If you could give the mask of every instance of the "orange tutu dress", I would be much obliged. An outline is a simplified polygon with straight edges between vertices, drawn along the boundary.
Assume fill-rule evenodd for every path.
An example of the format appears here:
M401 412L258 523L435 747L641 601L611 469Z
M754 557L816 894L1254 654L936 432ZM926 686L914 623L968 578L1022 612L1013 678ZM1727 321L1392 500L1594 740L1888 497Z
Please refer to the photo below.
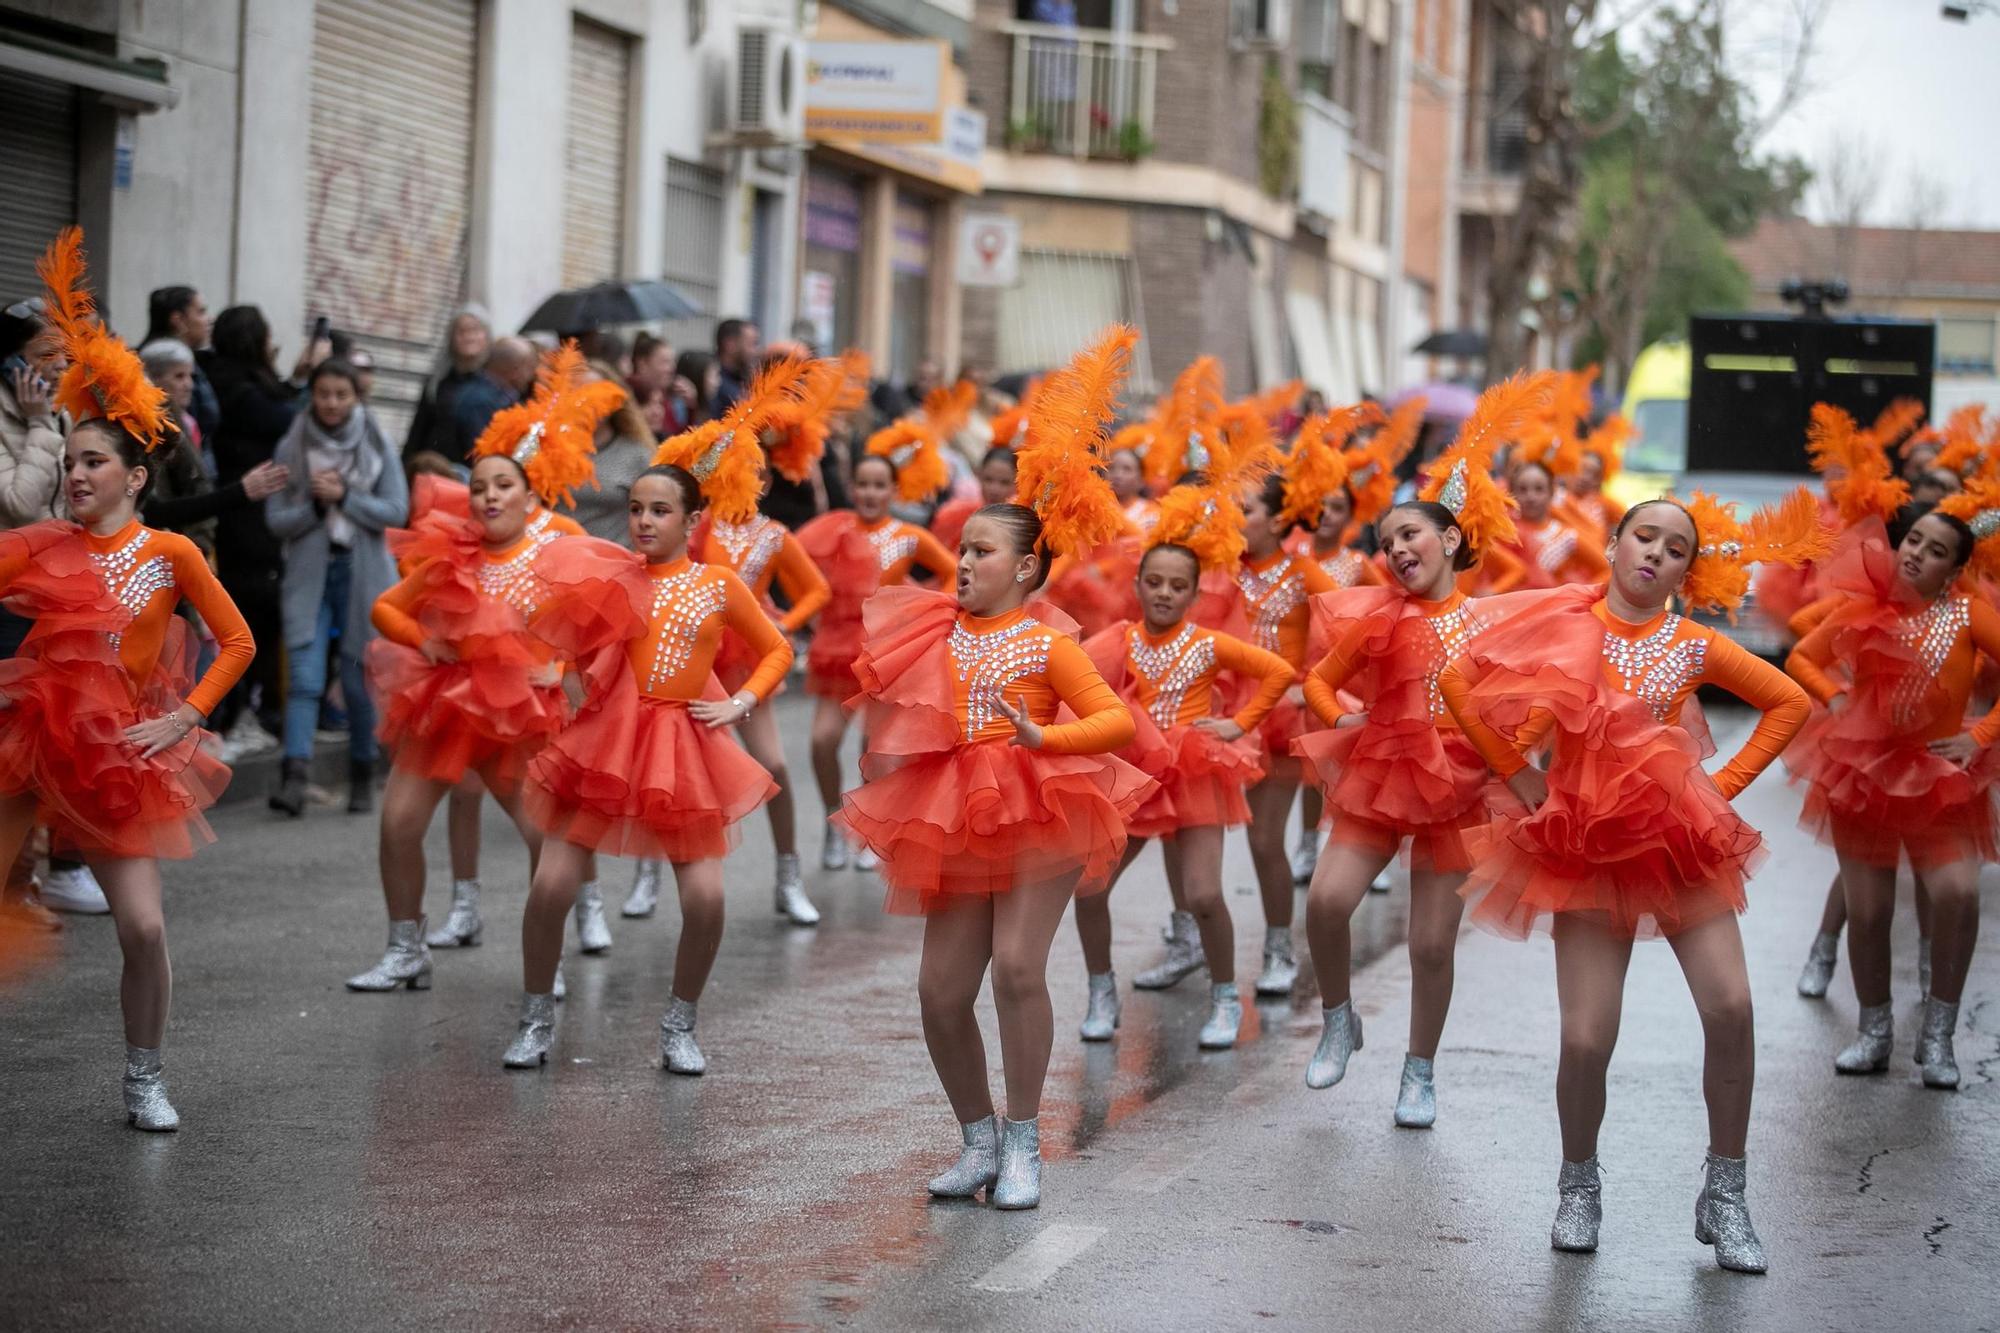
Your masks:
M377 732L395 767L432 781L455 785L472 771L501 792L518 789L532 758L563 726L568 710L557 678L563 662L586 662L634 632L638 621L622 588L635 579L631 553L592 538L564 535L555 523L543 524L503 552L486 551L477 524L441 509L389 536L390 550L408 574L378 599L371 619L382 636L370 644L365 658L381 714ZM456 660L434 663L421 649L432 641L452 648Z
M1473 844L1475 863L1461 892L1480 925L1516 939L1564 914L1578 915L1622 936L1671 935L1746 905L1745 880L1761 856L1762 840L1729 803L1780 752L1808 715L1805 694L1781 673L1702 625L1665 612L1640 626L1610 616L1600 588L1584 585L1482 602L1499 623L1475 636L1438 682L1468 738L1498 773L1509 776L1526 766L1522 751L1549 742L1548 801L1530 815L1499 814ZM1712 778L1701 768L1701 747L1680 723L1681 704L1704 682L1722 687L1760 710L1762 717L1743 749Z
M214 837L202 815L227 785L231 771L200 747L206 733L197 728L164 752L145 759L124 737L128 728L186 704L206 716L246 669L255 650L247 626L197 550L185 537L132 524L104 538L68 523L51 521L0 534L0 594L11 611L36 621L18 654L0 665L0 794L33 793L56 842L99 857L184 859ZM196 608L222 648L208 672L189 691L194 645L175 609L183 598Z
M760 514L739 525L706 518L689 547L698 561L731 569L749 588L782 633L791 636L810 624L831 599L831 588L797 539L779 521ZM712 669L726 694L741 690L759 666L762 656L741 635L726 627ZM781 612L770 593L774 583L784 591L790 609ZM784 692L782 681L775 692Z
M1311 732L1292 744L1307 777L1325 796L1325 825L1332 841L1391 854L1408 838L1412 866L1442 872L1464 872L1472 866L1471 837L1486 824L1490 805L1505 805L1510 798L1447 710L1437 684L1441 672L1486 625L1477 604L1456 591L1436 603L1414 598L1400 587L1361 586L1313 598L1313 637L1331 645L1304 684L1307 702L1325 729ZM1358 725L1340 726L1343 688L1358 692L1363 719Z
M1249 625L1248 641L1285 659L1297 673L1304 673L1309 657L1310 598L1336 589L1332 579L1309 557L1281 551L1257 561L1245 560L1235 573L1240 608ZM1258 729L1257 737L1273 773L1284 773L1296 763L1292 746L1315 728L1316 722L1301 702L1282 696ZM1228 706L1240 706L1243 701L1240 696L1230 700Z
M854 666L864 647L862 606L878 588L903 584L914 567L922 565L948 587L955 583L957 557L945 548L927 530L888 516L865 524L854 511L845 510L824 514L799 528L797 540L830 585L830 598L820 615L808 653L806 690L815 696L845 702L861 688Z
M1845 603L1797 645L1786 665L1822 705L1846 693L1847 704L1836 713L1820 707L1785 757L1792 778L1806 786L1801 825L1843 856L1893 869L1906 851L1915 870L1969 860L2000 861L2000 837L1996 837L1996 780L2000 780L2000 759L1992 744L2000 735L2000 708L1969 729L1982 751L1968 767L1930 752L1928 743L1963 731L1978 655L2000 656L2000 612L1959 588L1927 604L1914 604L1896 593L1891 549L1884 538L1853 547L1828 568L1828 583L1846 598ZM1829 673L1837 663L1849 674L1845 684Z
M855 665L869 714L863 785L847 794L835 821L879 855L889 912L924 915L975 898L1080 873L1078 893L1102 892L1120 862L1127 839L1127 823L1155 788L1153 780L1112 753L1135 739L1134 718L1090 663L1060 612L1044 604L985 619L963 615L952 596L911 588L884 588L864 608L867 646ZM1043 727L1043 745L1035 750L1012 743L1016 731L995 704L1003 692ZM1061 707L1076 720L1057 721Z
M1290 686L1294 672L1284 658L1185 621L1163 636L1153 636L1143 624L1118 623L1087 640L1083 648L1107 683L1130 708L1137 729L1134 741L1119 751L1119 756L1155 780L1159 787L1129 819L1129 834L1140 838L1167 837L1187 828L1205 826L1236 827L1250 822L1245 790L1263 777L1266 765L1253 737L1259 722ZM1230 742L1196 722L1217 715L1216 683L1224 672L1258 683L1253 699L1231 719L1246 735Z
M685 863L722 858L733 846L735 824L778 792L770 774L726 734L695 719L687 706L703 697L723 630L730 627L763 653L759 667L743 687L763 702L791 666L792 648L743 582L727 569L681 560L643 567L628 553L637 586L636 632L621 640L576 718L536 755L529 768L526 803L530 816L547 836L608 854Z

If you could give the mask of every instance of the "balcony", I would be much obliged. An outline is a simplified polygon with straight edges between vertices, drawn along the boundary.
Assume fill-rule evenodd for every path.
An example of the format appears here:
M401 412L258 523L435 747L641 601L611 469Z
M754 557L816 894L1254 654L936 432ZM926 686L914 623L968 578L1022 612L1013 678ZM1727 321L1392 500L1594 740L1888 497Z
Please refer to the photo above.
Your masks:
M1299 149L1298 204L1301 210L1335 225L1346 216L1349 187L1348 161L1353 119L1345 110L1319 95L1308 92L1299 95Z
M1159 52L1172 48L1172 40L1154 35L1010 21L1001 28L1012 40L1011 97L1005 142L1016 151L1056 154L1082 160L1100 159L1134 161L1152 154Z

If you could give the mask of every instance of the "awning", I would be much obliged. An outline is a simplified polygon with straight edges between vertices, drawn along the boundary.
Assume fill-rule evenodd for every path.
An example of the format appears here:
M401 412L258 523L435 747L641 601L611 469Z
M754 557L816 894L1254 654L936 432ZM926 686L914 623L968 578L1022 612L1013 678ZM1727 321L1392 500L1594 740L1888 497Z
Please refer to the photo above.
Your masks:
M176 106L180 92L169 83L165 63L156 59L121 59L27 33L9 31L0 34L0 67L94 91L112 105L134 112L149 112Z

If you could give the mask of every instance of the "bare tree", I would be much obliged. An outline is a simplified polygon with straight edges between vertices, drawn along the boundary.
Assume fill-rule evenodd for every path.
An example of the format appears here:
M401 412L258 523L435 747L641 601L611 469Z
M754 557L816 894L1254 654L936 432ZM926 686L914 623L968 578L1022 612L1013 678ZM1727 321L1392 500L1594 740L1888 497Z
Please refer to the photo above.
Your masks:
M1860 227L1865 225L1881 193L1885 174L1881 149L1875 141L1859 132L1843 131L1831 135L1814 162L1813 210L1833 229L1833 266L1839 276L1851 274Z

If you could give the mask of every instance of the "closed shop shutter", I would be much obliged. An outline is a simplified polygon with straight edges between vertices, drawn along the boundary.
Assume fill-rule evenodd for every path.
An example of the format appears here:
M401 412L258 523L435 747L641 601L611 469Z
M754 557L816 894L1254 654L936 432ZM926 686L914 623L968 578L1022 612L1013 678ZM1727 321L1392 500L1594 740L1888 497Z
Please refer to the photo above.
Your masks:
M711 346L719 299L719 276L724 220L725 177L722 172L700 164L669 158L667 168L663 277L708 314L667 323L666 335L681 350L708 350Z
M307 320L324 313L336 329L349 330L374 354L378 368L374 405L393 438L400 439L425 377L437 363L451 313L462 297L466 277L475 100L476 0L316 0L308 172ZM299 345L279 329L288 356Z
M1002 291L1000 303L999 372L1004 373L1040 372L1061 366L1113 322L1129 324L1141 331L1141 341L1133 357L1127 388L1131 395L1145 395L1155 390L1140 296L1138 272L1131 256L1022 247L1019 285Z
M0 71L0 180L5 182L5 205L0 207L0 307L41 292L42 286L35 272L35 263L59 230L75 220L77 92L74 86L9 71Z
M562 277L566 287L582 286L622 275L630 43L625 37L601 25L577 18L574 22L570 59L565 158L565 234Z

